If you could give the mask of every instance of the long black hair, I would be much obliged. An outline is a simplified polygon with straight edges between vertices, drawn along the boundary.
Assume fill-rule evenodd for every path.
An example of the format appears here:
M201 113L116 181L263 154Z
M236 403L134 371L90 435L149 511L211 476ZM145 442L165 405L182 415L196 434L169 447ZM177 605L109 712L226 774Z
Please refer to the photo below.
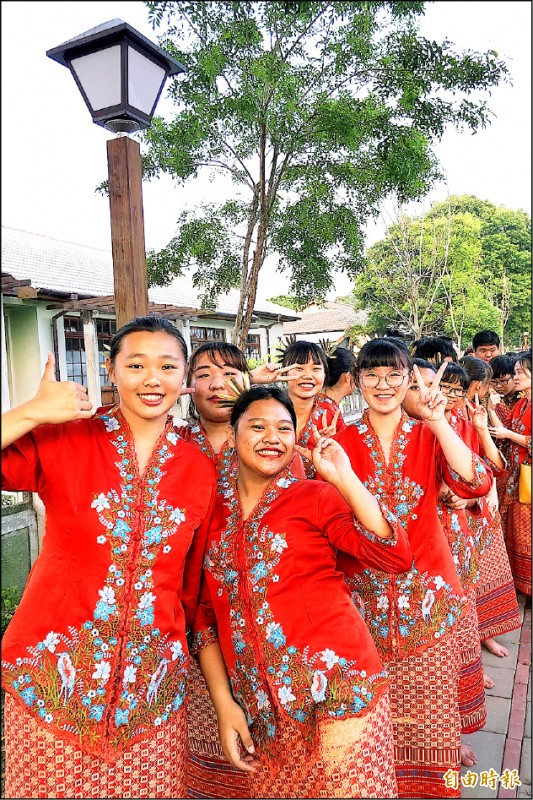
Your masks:
M328 377L324 385L330 387L334 386L340 379L343 374L350 373L355 379L356 373L356 366L357 362L354 353L346 348L337 346L331 356L327 356L328 370Z

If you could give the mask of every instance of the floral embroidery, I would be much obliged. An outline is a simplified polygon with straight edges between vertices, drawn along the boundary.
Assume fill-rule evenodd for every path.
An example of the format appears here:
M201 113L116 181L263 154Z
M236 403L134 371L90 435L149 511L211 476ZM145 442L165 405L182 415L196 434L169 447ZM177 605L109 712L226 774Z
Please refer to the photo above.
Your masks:
M519 414L511 417L509 421L511 431L527 437L526 448L509 439L509 478L507 484L507 502L512 498L516 499L518 496L518 485L520 470L520 464L524 459L524 449L528 454L531 459L531 436L528 432L531 427L531 422L528 427L525 421L526 414L530 414L531 405L530 401L522 402L523 406L519 410Z
M219 594L225 592L229 600L233 647L236 657L235 666L230 675L234 695L245 711L249 724L254 724L254 735L263 746L274 738L276 730L276 707L280 707L295 720L305 725L306 735L312 739L316 719L323 716L339 717L364 713L381 691L386 679L386 671L370 676L357 669L355 661L344 658L328 648L311 654L307 647L302 651L288 641L282 626L274 617L267 599L268 585L280 579L275 570L287 549L285 533L272 531L261 521L274 500L295 481L287 467L279 478L273 481L249 519L244 524L236 490L227 496L228 515L225 529L217 541L211 543L205 557L205 567L220 585ZM246 535L240 535L244 525ZM208 642L211 633L205 634Z
M407 655L441 637L455 624L461 613L462 601L440 575L434 576L427 572L420 572L413 563L409 572L396 575L369 569L363 570L361 580L349 588L359 591L365 608L365 619L381 657L388 661L394 652L403 655ZM405 451L411 433L417 422L403 414L392 445L388 465L378 438L365 411L361 421L355 425L370 453L374 466L374 475L365 480L365 486L380 500L387 505L402 523L417 519L416 509L424 494L424 488L403 474L403 467L406 457Z
M163 431L139 486L135 451L127 425L119 409L115 407L100 417L119 456L118 466L122 481L119 493L114 489L96 495L91 504L104 532L95 539L101 545L109 543L111 559L105 584L99 589L92 615L78 630L69 626L68 634L51 631L37 645L28 647L29 657L17 659L16 665L3 662L9 680L29 708L47 723L54 722L57 728L84 737L91 746L104 736L104 727L110 726L110 748L120 749L130 738L166 721L184 702L189 660L181 641L171 641L168 635L162 636L155 623L152 569L156 559L171 551L170 542L185 518L184 510L174 507L159 495L159 483L164 474L162 467L173 454L172 449L179 440L172 432ZM112 671L118 678L111 682Z

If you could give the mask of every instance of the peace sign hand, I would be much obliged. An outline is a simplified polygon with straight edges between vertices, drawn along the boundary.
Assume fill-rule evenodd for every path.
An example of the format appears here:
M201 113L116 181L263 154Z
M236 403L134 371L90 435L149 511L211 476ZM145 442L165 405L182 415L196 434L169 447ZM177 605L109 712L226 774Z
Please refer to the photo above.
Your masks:
M312 428L313 437L316 441L315 446L311 449L295 445L295 448L300 455L312 461L315 468L324 479L333 484L340 479L341 474L351 470L351 464L348 456L340 444L333 439L323 436L314 425Z
M413 365L413 374L418 385L419 389L417 400L417 412L420 418L429 421L436 421L442 419L446 408L447 401L440 389L440 381L448 363L443 361L429 387L425 385L417 365Z
M465 399L465 403L470 412L473 426L480 431L488 430L488 415L487 411L479 402L478 394L476 392L475 397L475 406L467 399Z
M293 364L283 367L278 364L270 362L268 362L254 368L250 373L251 382L263 384L268 383L294 380L298 377L297 375L289 376L283 374L298 365L297 364Z

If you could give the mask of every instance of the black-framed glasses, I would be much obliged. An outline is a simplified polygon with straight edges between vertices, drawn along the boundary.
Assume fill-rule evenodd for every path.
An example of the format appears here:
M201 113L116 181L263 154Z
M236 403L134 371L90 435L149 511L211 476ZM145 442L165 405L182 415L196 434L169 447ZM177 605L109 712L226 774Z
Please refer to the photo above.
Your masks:
M493 386L502 385L508 383L512 378L512 376L507 376L509 377L493 379L491 381L491 385Z
M377 388L377 387L383 379L388 387L393 388L399 388L407 377L407 374L403 374L398 372L392 372L384 376L380 376L372 372L360 373L360 381L365 388Z
M466 391L464 389L450 386L446 384L441 384L440 388L443 394L450 397L462 397L466 395Z

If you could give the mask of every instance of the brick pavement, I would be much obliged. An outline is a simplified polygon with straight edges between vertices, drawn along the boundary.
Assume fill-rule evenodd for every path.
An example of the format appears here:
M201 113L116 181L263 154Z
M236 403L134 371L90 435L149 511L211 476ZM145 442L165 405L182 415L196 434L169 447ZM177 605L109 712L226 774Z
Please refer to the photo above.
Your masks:
M496 638L509 649L510 653L507 658L498 658L483 648L483 660L485 671L494 681L495 687L486 691L487 705L487 722L482 730L464 737L478 755L478 763L472 768L463 767L461 773L463 784L461 798L531 798L531 607L524 609L524 598L520 596L520 605L523 617L522 628ZM494 788L490 785L480 786L482 772L489 773L491 769L500 776L518 774L521 786L506 785L496 778ZM469 772L477 776L476 786L465 786Z

